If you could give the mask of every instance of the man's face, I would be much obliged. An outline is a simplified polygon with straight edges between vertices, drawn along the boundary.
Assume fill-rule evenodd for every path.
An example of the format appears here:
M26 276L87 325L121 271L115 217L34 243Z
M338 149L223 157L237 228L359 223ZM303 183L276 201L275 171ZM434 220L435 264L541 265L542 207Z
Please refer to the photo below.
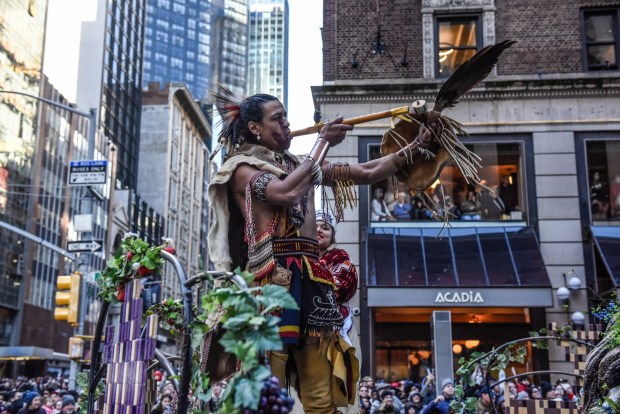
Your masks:
M15 394L15 398L13 399L17 400L21 399L23 397L23 393L21 392L16 392Z
M291 142L290 131L290 124L287 119L287 113L282 105L279 101L275 100L262 104L263 113L263 117L260 123L255 124L255 129L260 135L260 144L265 146L273 150L278 151L287 150L290 146Z
M451 398L454 394L455 392L453 384L448 384L443 388L443 392L444 396L449 397Z

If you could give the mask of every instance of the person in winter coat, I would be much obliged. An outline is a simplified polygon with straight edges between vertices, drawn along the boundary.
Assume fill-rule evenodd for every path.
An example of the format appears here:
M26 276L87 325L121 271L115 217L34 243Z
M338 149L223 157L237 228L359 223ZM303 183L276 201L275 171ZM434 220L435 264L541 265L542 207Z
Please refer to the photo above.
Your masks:
M453 380L448 378L442 381L442 394L437 396L434 400L423 409L422 414L449 414L451 402L455 399L455 392Z

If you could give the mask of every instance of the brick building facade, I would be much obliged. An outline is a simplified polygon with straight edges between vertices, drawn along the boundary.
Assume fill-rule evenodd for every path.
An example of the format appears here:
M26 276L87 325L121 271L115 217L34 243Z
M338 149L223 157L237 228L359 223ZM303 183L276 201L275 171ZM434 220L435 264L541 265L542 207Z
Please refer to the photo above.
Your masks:
M504 52L495 71L446 114L462 123L470 136L462 140L482 158L481 177L496 188L506 206L496 216L483 209L474 221L453 220L452 227L442 230L442 224L420 218L390 222L371 221L372 197L376 186L359 186L360 208L347 211L338 231L339 246L348 250L360 270L359 316L355 318L362 345L364 374L419 378L425 375L425 366L435 366L431 320L434 309L451 311L454 370L459 357L474 350L481 351L545 327L548 322L569 323L596 303L596 292L605 298L620 287L617 246L620 239L620 171L613 160L620 154L620 73L617 65L620 2L471 0L435 0L358 2L353 0L324 0L323 85L313 87L313 97L326 121L342 114L346 118L389 109L423 99L432 104L439 88L460 63L483 47L509 38L518 42ZM389 119L358 125L343 144L330 150L328 157L331 161L360 162L375 158ZM459 212L470 191L478 202L488 193L462 185L462 176L448 165L428 194L455 201ZM561 350L551 347L547 354L531 356L528 364L514 367L520 372L537 369L570 371ZM557 289L568 285L578 279L567 300L557 297ZM385 180L386 196L398 190ZM505 188L511 187L515 198L511 201Z

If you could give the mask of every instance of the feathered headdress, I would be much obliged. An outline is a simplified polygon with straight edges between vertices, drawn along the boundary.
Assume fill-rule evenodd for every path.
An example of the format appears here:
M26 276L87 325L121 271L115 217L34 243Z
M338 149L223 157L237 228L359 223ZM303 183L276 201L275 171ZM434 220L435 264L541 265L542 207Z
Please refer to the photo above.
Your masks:
M222 127L218 138L218 147L212 152L211 159L224 146L229 154L238 149L244 142L243 136L239 134L239 125L238 121L241 114L244 98L237 95L224 85L219 84L217 89L211 93L215 105L221 117L221 121L217 124Z

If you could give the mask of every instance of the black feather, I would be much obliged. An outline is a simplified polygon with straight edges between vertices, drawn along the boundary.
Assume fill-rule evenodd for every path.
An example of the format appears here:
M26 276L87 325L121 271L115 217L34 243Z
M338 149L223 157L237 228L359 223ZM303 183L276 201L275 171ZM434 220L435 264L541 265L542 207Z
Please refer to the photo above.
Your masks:
M502 52L516 42L512 40L507 40L502 42L483 48L468 60L461 64L442 86L436 98L433 110L439 112L448 107L454 107L460 97L469 91L481 81L488 76Z

